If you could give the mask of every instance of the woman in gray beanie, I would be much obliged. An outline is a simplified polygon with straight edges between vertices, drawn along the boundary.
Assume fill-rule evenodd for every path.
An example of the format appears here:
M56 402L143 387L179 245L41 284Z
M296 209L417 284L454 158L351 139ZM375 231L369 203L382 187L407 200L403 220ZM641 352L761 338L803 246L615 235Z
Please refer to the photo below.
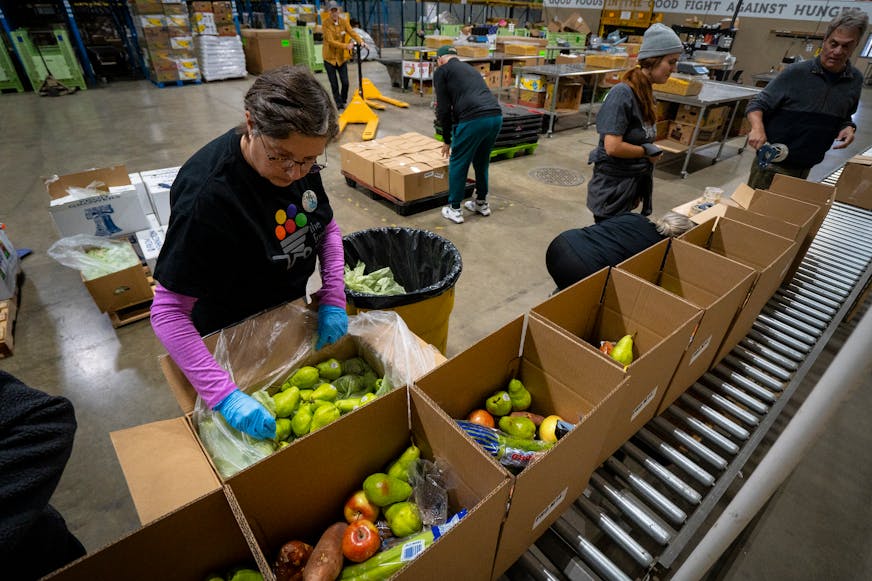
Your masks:
M652 213L653 164L663 152L653 144L656 133L656 111L652 85L665 82L675 69L678 59L683 52L683 46L677 34L662 24L657 23L646 29L636 66L625 73L621 82L610 90L596 118L596 126L600 136L598 146L590 153L588 163L594 163L593 174L588 186L587 206L597 222L622 213L632 211L642 203L641 213L646 216Z

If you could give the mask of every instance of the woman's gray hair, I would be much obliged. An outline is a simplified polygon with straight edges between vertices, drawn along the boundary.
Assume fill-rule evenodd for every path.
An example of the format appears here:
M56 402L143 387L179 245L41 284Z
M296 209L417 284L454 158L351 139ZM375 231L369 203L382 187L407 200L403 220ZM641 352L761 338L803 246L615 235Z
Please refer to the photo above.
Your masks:
M823 39L828 39L837 28L856 29L858 34L858 42L862 41L863 36L867 28L869 20L868 14L863 10L856 8L851 8L844 11L830 22Z
M255 81L246 94L244 101L245 110L249 112L254 132L276 139L287 139L292 133L310 137L327 137L330 141L338 135L338 113L328 93L307 67L287 65L262 73Z
M659 234L665 237L677 237L693 228L696 225L687 217L676 212L668 211L659 218L649 217L649 219L656 227Z

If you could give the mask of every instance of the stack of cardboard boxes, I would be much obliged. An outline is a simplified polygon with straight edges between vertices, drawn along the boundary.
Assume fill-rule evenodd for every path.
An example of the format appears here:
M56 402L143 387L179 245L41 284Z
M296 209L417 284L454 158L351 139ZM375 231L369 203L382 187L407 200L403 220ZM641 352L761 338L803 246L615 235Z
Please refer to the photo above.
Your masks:
M191 17L193 24L193 30L196 34L233 37L237 35L234 19L232 3L228 0L220 1L197 1L191 2Z
M134 21L143 56L151 78L155 83L200 80L199 64L195 54L187 6L184 2L174 2L170 0L136 0L131 2L134 14Z
M367 187L384 193L402 202L407 202L438 195L448 190L448 160L441 154L442 142L420 134L412 132L396 136L390 136L373 141L343 144L340 149L342 170L350 179Z
M195 34L195 44L203 78L208 81L242 77L246 76L245 59L242 43L237 33L231 1L196 1L191 3L191 15Z
M726 129L726 125L729 119L731 108L726 105L708 108L703 111L701 107L683 104L677 106L674 113L674 121L670 121L668 131L668 139L689 146L695 128L699 122L699 131L696 138L696 144L708 143L720 139Z

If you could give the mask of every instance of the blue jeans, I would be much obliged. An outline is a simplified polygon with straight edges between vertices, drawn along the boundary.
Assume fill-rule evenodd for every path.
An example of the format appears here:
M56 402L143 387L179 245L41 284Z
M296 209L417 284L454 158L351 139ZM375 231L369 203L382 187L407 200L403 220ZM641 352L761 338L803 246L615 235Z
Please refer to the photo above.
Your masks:
M449 204L455 208L459 208L464 197L467 177L470 164L474 167L476 186L476 196L478 200L484 201L488 194L488 174L491 151L502 126L502 114L489 117L478 118L456 124L453 129L449 167Z

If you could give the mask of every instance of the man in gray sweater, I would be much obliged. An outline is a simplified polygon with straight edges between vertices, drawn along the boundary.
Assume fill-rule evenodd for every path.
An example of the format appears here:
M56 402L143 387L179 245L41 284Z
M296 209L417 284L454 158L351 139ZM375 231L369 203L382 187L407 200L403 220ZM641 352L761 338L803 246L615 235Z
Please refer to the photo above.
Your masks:
M863 37L868 24L868 15L858 8L845 11L829 23L818 58L789 65L760 93L751 100L745 112L751 125L748 142L751 147L759 149L767 143L786 145L788 152L786 158L765 168L759 165L756 158L752 163L748 186L760 189L768 188L776 172L805 179L813 166L820 162L830 148L839 149L846 147L853 141L856 127L851 118L858 108L863 78L860 71L848 61Z

